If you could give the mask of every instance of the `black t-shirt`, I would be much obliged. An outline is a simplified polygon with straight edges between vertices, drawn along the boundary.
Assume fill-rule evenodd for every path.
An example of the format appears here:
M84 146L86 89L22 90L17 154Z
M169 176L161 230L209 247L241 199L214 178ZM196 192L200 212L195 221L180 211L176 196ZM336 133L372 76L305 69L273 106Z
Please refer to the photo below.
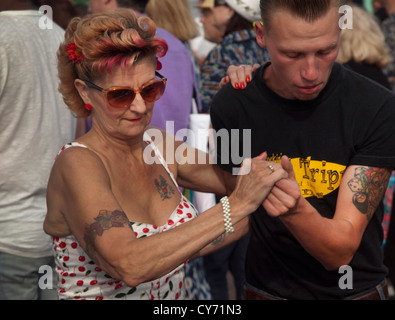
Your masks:
M256 157L266 150L270 161L280 161L282 155L286 155L291 159L302 194L325 218L333 218L341 179L347 166L352 165L387 167L395 167L395 97L390 91L368 79L335 63L328 84L318 97L311 101L287 100L277 95L266 86L263 80L263 73L268 64L256 71L250 84L242 91L236 91L229 84L215 96L211 109L212 127L223 136L223 129L229 130L229 144L224 138L217 139L217 162L225 170L231 172L241 163L240 157ZM372 288L385 278L387 271L382 261L382 246L383 234L381 225L384 207L380 205L365 231L361 244L350 265L353 278L352 289L340 290L339 281L343 275L337 271L328 271L301 246L279 219L269 217L261 206L251 217L250 224L251 238L247 254L246 267L247 282L257 288L278 296L293 299L338 299ZM251 142L247 129L251 129Z

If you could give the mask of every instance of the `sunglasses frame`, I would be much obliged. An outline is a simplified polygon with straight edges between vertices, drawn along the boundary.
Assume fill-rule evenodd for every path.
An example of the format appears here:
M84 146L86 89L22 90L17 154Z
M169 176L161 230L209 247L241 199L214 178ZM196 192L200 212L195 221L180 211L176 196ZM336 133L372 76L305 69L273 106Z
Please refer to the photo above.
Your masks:
M136 89L129 87L111 87L107 89L102 88L87 80L83 80L86 85L90 88L95 89L104 93L107 102L111 107L120 109L121 108L125 108L130 106L136 97L136 95L141 93L145 88L151 85L156 82L163 82L164 86L166 87L167 82L167 78L162 75L158 72L156 70L155 75L161 80L154 80L144 85L138 89ZM129 105L119 106L115 106L111 104L108 98L108 93L115 90L119 90L117 89L127 89L132 91L136 94L135 95L133 99L130 103ZM147 101L150 102L155 102L153 101ZM146 101L143 96L144 101ZM156 101L159 99L155 100Z

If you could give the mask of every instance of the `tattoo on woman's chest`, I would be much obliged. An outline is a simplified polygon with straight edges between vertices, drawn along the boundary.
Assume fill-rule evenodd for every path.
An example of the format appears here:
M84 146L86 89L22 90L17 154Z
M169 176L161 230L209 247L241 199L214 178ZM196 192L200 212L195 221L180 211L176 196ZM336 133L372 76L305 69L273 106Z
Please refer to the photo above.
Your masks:
M159 176L159 180L157 179L155 179L155 185L162 199L163 200L170 199L171 197L171 195L175 194L175 190L174 189L171 185L169 185L165 178L161 175Z

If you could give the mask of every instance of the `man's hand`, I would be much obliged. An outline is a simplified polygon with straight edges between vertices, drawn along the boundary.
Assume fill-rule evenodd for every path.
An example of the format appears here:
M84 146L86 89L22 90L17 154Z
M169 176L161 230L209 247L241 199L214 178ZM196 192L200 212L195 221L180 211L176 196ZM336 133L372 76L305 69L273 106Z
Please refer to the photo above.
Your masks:
M281 160L281 165L284 170L288 173L288 178L283 179L277 182L273 188L271 192L267 197L263 203L263 206L269 215L273 217L277 217L285 214L292 213L292 211L296 206L301 196L301 192L293 170L292 164L289 158L284 155Z

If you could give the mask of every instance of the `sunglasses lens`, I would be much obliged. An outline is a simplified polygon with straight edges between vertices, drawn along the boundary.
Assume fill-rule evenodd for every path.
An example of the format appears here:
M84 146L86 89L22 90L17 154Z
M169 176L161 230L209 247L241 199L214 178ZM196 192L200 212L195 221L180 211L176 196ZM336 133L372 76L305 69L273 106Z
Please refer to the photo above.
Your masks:
M107 98L110 105L114 107L124 107L129 105L132 103L134 99L136 94L132 90L128 89L114 89L116 90L109 91L107 95Z
M136 94L133 90L129 89L124 89L118 88L120 89L114 89L107 92L107 99L109 104L113 107L118 108L122 108L131 105L136 96ZM154 102L158 100L163 94L165 89L165 85L164 81L156 81L146 86L142 89L140 93L143 99L147 102Z
M148 102L152 102L156 101L161 98L163 94L165 89L165 85L163 81L159 81L151 84L145 87L141 92L141 94L144 100Z

